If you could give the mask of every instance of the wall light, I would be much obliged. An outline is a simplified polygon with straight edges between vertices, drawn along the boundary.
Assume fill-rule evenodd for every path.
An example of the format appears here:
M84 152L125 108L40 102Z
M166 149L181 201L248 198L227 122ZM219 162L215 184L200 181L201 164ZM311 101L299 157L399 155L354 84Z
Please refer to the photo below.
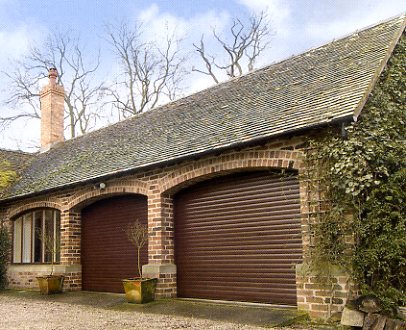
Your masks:
M97 188L101 190L105 189L106 188L106 184L103 182L97 184L96 183L95 188Z

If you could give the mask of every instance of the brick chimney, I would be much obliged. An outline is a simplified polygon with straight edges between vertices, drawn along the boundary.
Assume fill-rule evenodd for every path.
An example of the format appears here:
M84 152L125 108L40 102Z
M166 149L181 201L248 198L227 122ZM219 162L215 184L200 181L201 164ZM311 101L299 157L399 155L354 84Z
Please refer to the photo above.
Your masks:
M48 85L44 86L40 92L41 125L41 152L44 152L48 150L57 143L64 141L64 90L63 86L57 83L57 78L58 74L56 68L50 68L48 76L49 77L49 81Z

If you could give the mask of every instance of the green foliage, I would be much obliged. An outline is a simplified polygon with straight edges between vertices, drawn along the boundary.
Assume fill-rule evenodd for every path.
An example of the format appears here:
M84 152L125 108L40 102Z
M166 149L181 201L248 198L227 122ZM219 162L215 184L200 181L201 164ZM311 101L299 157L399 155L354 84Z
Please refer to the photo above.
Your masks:
M406 167L391 175L388 181L384 183L378 188L372 189L370 197L365 203L363 209L365 221L359 229L359 244L355 247L354 260L354 271L357 277L361 279L361 289L364 293L378 295L389 309L393 309L397 304L406 302L406 220Z
M6 227L2 224L0 222L0 290L4 290L7 285L7 275L6 277L7 267L8 261L11 244L8 233Z
M9 254L11 244L7 230L2 222L0 220L0 290L3 290L7 285L7 276L6 276ZM17 178L16 172L12 170L10 162L4 161L0 161L0 195L3 190L11 183Z
M0 192L4 189L12 182L17 178L17 176L16 172L12 170L11 165L9 162L5 161L0 161Z
M326 198L332 204L315 229L316 241L315 255L322 255L324 260L336 265L347 266L363 294L372 294L381 299L386 311L391 311L396 305L406 305L406 225L405 221L406 189L406 149L405 134L406 112L405 102L406 98L406 78L405 71L406 39L404 35L396 48L387 68L381 76L363 110L359 121L351 124L346 128L348 136L344 139L336 134L317 142L313 142L307 154L307 158L313 161L314 166L312 180L320 180L325 187ZM349 253L347 240L350 231L354 234L355 246Z

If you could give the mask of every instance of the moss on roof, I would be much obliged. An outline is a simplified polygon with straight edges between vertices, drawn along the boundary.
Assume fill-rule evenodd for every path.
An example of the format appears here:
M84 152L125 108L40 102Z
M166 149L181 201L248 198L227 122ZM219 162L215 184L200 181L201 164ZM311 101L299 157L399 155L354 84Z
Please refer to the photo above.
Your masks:
M16 173L21 173L36 156L36 154L29 153L20 151L8 150L4 149L0 149L0 162L6 161L9 162L14 171L18 172Z
M29 164L32 159L34 159L35 155L19 151L14 151L10 150L0 149L0 198L6 195L8 186L13 182L15 182L24 170Z

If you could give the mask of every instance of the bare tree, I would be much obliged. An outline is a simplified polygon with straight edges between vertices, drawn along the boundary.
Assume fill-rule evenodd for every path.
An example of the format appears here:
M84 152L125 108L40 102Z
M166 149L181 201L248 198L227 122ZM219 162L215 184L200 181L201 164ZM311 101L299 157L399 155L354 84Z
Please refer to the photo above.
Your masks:
M91 60L92 65L88 65L85 61L78 38L72 37L70 32L65 33L56 33L48 36L43 45L31 47L28 52L22 59L13 61L12 66L15 70L8 72L3 72L10 81L9 88L11 93L5 102L7 106L14 109L14 114L0 117L0 127L5 127L10 123L21 118L40 118L39 101L40 81L47 76L49 67L56 67L59 75L58 80L65 88L65 117L71 138L83 134L93 127L101 114L93 107L102 94L102 84L96 83L94 77L100 62L100 54Z
M148 226L142 223L136 218L135 222L129 223L125 231L128 239L135 247L137 251L137 265L139 277L143 279L141 260L141 251L144 246L148 243Z
M199 44L192 44L198 53L204 65L204 69L199 69L193 66L192 71L198 72L209 76L213 79L215 83L219 83L219 72L225 72L230 77L235 77L254 69L256 61L263 51L269 47L271 37L273 33L270 25L270 21L266 12L263 11L258 14L254 14L250 16L247 23L238 18L234 18L229 29L229 34L225 35L218 34L215 28L212 29L213 37L216 42L221 48L222 52L225 56L216 56L208 54L205 47L204 35L202 35ZM225 57L225 65L223 63L224 59Z
M136 24L133 29L124 23L117 27L108 26L107 31L107 38L118 58L122 69L114 84L107 90L112 98L112 103L122 117L126 117L137 114L154 107L167 101L174 100L181 91L180 84L186 74L183 66L184 60L179 49L180 40L176 39L174 34L167 33L162 46L155 42L143 40L143 31L142 24Z

